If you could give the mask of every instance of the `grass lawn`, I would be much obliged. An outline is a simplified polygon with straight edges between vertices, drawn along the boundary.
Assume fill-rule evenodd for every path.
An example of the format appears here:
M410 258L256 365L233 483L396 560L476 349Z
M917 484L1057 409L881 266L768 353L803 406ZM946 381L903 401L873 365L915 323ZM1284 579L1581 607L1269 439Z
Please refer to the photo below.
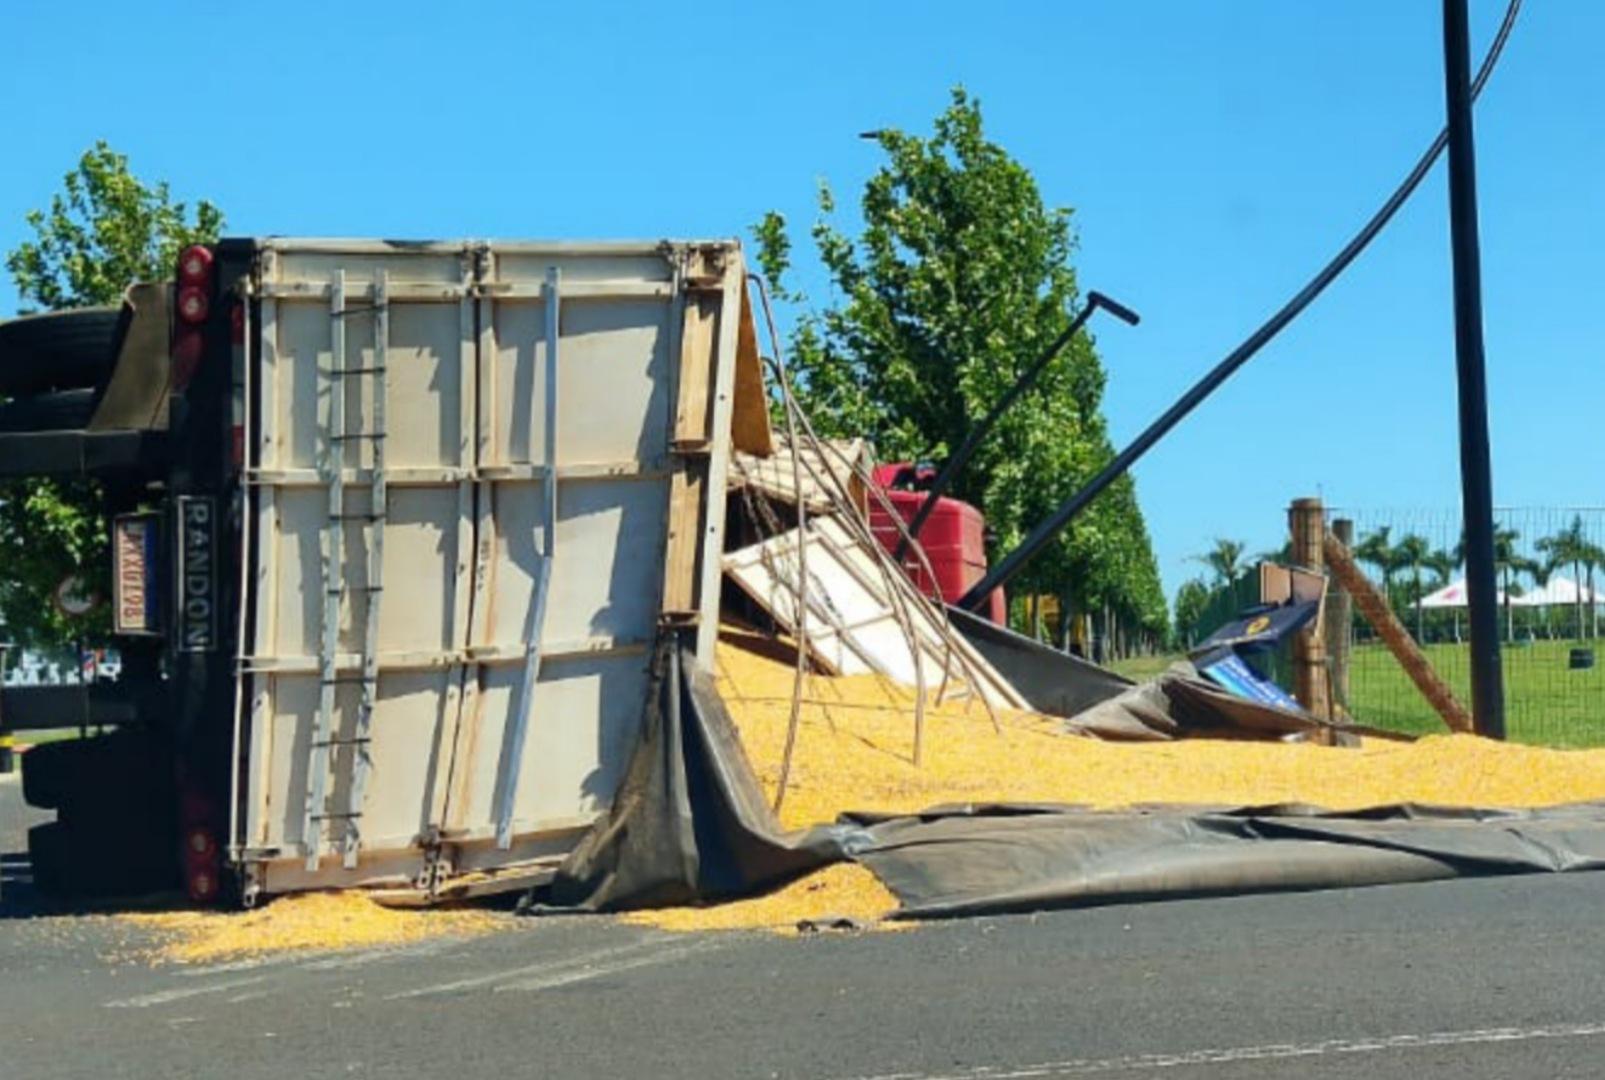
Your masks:
M1161 674L1172 664L1183 657L1178 654L1160 654L1151 656L1141 656L1112 662L1108 667L1124 677L1138 682L1154 678Z
M1567 664L1573 641L1537 641L1521 646L1506 645L1502 651L1508 737L1516 741L1564 747L1605 746L1605 667L1569 671ZM1384 646L1370 644L1355 647L1350 666L1350 711L1359 721L1394 730L1422 733L1440 733L1444 727ZM1470 700L1469 660L1466 645L1427 645L1424 650L1436 669L1465 704ZM1605 661L1604 641L1597 646Z
M1605 666L1575 671L1566 667L1573 641L1536 641L1503 649L1508 736L1515 741L1559 747L1605 746ZM1357 645L1351 657L1349 710L1358 722L1412 734L1440 734L1447 730L1384 645ZM1460 698L1469 707L1469 659L1465 645L1426 645L1427 657ZM1109 665L1117 672L1138 681L1158 676L1177 656L1136 657ZM1600 664L1605 665L1605 641L1597 643Z

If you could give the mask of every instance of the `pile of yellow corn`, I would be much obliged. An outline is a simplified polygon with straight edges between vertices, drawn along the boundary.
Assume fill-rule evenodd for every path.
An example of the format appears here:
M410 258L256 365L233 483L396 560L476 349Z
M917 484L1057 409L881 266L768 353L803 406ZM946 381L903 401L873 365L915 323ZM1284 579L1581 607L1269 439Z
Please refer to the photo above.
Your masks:
M515 917L482 910L456 909L407 910L386 908L360 892L317 892L289 895L250 912L179 911L121 915L124 922L156 932L159 943L147 956L155 962L194 963L244 958L290 951L309 951L403 945L445 936L468 937L514 926Z
M1066 802L1109 808L1144 803L1257 804L1299 801L1341 810L1399 801L1486 806L1533 806L1605 798L1605 751L1557 751L1497 743L1468 736L1431 737L1412 744L1372 741L1355 750L1310 745L1201 740L1165 743L1113 743L1063 735L1056 721L1024 713L1001 713L999 733L978 701L953 701L927 705L922 764L913 764L914 692L880 678L809 676L805 683L801 724L780 821L789 829L832 821L844 810L914 811L942 803L974 801ZM183 912L123 916L162 936L158 959L180 962L208 961L274 952L403 944L443 935L474 935L509 927L513 917L474 910L390 910L357 893L315 893L287 897L250 913ZM715 906L639 912L624 917L628 922L684 931L759 927L789 930L802 920L841 916L871 923L895 909L895 900L866 869L835 865L762 897ZM790 662L755 636L727 628L718 653L718 686L765 792L773 800L789 716L793 674Z
M827 822L846 810L915 811L942 803L1001 801L1074 803L1109 808L1148 803L1253 804L1303 802L1340 810L1403 801L1472 806L1536 806L1605 798L1605 750L1561 751L1492 742L1472 736L1428 737L1412 744L1370 740L1358 750L1299 744L1199 740L1161 743L1115 743L1062 735L1056 722L1028 714L999 714L1002 732L996 733L982 704L961 702L927 706L922 764L913 764L913 691L873 676L842 678L812 676L807 679L794 761L780 817L787 829ZM749 634L727 629L718 656L718 686L765 791L774 799L789 714L793 676L791 664ZM859 905L871 895L858 873L850 876L815 875L776 895L773 909L759 903L645 914L641 918L675 929L777 924ZM883 895L873 900L887 912L896 905Z

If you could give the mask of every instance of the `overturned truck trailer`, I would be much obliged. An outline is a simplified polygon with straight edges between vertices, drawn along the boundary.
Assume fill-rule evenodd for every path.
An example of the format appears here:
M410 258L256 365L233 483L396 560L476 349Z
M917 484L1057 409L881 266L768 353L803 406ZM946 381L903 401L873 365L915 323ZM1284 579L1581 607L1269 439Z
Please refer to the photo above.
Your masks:
M118 610L145 605L138 634L159 639L150 679L94 689L99 699L127 696L125 739L144 739L172 761L170 848L193 895L237 881L242 899L311 888L368 887L415 901L523 887L550 873L609 804L640 732L654 640L673 632L710 665L716 636L727 461L738 397L747 449L766 453L768 432L740 248L736 241L620 243L426 242L271 239L227 241L187 253L167 296L165 355L141 362L162 371L169 408L148 410L164 438L135 508L115 522ZM64 820L80 770L44 759Z

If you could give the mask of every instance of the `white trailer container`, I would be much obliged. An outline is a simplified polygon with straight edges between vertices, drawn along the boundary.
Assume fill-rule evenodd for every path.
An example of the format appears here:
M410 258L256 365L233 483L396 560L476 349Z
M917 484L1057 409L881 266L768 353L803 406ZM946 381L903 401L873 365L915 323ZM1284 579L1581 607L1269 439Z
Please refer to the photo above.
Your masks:
M249 282L238 407L246 451L234 792L228 856L244 873L247 895L360 885L419 900L520 887L547 875L610 803L642 723L652 645L660 632L694 633L702 662L711 663L717 620L726 467L740 353L744 394L759 381L740 248L734 241L677 243L418 243L271 239L260 242Z

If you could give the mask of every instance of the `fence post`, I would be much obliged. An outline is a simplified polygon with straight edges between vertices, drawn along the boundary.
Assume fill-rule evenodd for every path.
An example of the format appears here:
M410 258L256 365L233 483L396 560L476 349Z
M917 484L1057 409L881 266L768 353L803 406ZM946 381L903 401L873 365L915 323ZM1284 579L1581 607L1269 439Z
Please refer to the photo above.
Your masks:
M1334 707L1340 705L1346 710L1350 707L1350 689L1349 674L1352 643L1352 597L1339 580L1331 579L1328 586L1325 613L1325 636L1330 675L1329 680ZM1332 522L1332 534L1347 548L1352 550L1354 529L1353 520L1339 517Z
M1294 696L1309 713L1325 719L1332 718L1330 689L1328 684L1324 637L1321 627L1312 623L1296 635L1293 641ZM1324 509L1320 498L1295 499L1289 511L1293 561L1296 565L1318 573L1324 573Z
M1452 731L1467 732L1474 729L1471 716L1457 700L1452 691L1436 672L1423 652L1393 612L1381 590L1365 578L1355 563L1352 553L1331 534L1326 539L1326 558L1333 574L1344 582L1360 611L1376 631L1407 675Z

